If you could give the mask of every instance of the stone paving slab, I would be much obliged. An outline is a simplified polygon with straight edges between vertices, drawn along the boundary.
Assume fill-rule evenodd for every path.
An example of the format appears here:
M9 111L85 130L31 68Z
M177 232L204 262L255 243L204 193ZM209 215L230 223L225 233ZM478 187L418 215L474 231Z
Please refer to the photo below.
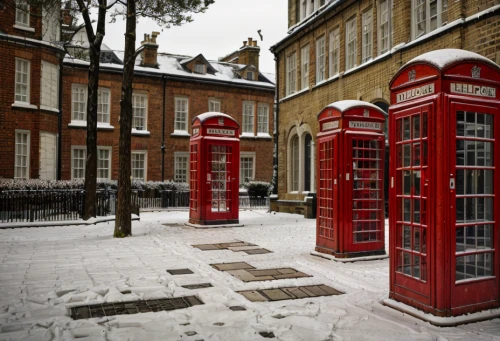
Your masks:
M274 277L270 276L260 276L258 277L254 276L247 271L245 270L228 270L226 272L239 279L243 281L244 282L252 282L259 281L274 280Z
M212 264L210 265L220 271L236 270L253 269L254 269L254 267L244 262L238 262L234 263L228 263Z
M249 255L263 254L272 253L272 251L262 248L257 249L243 250L243 252L247 253Z
M273 280L296 278L311 277L309 275L291 268L267 269L257 269L245 262L238 262L234 263L211 264L211 266L220 271L224 271L241 280L244 282L249 282Z
M264 297L266 301L273 301L288 300L326 296L342 295L343 293L335 289L325 285L316 285L312 286L306 286L288 287L268 289L244 291L239 291L237 292L253 302L262 302Z
M226 250L230 250L234 252L244 252L250 255L255 254L263 254L272 253L272 251L262 248L255 244L242 241L236 241L232 242L221 243L205 244L195 244L191 247L197 248L203 251Z

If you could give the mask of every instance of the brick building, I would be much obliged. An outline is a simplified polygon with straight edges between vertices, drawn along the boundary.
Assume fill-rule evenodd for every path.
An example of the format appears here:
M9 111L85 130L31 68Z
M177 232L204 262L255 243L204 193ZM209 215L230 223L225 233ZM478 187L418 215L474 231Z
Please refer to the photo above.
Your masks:
M235 118L241 124L241 162L240 181L247 179L270 181L272 176L272 159L273 141L270 133L273 125L274 91L274 76L259 72L258 58L260 49L250 37L239 50L231 54L233 62L206 60L202 54L192 57L158 52L155 31L152 36L146 36L143 42L145 49L136 62L133 86L132 174L135 179L150 180L171 180L187 182L189 174L188 154L192 120L195 116L210 111L223 112ZM62 179L84 178L86 139L86 107L88 62L68 57L64 61L62 119ZM119 123L123 52L112 51L103 45L100 71L98 109L98 179L118 179L118 157Z
M319 130L317 115L326 105L339 100L354 99L370 102L387 111L389 104L389 82L401 66L413 58L428 51L446 48L457 48L476 52L500 64L500 0L413 0L409 1L379 0L288 0L289 34L271 48L277 59L277 125L276 136L278 155L278 198L273 204L275 211L307 213L308 204L304 200L308 193L316 193L316 165L315 137Z
M60 39L59 8L48 10L31 6L22 0L5 0L0 5L0 116L0 177L11 178L37 178L50 180L58 178L58 143L59 125L61 116L60 73L64 51L56 44Z

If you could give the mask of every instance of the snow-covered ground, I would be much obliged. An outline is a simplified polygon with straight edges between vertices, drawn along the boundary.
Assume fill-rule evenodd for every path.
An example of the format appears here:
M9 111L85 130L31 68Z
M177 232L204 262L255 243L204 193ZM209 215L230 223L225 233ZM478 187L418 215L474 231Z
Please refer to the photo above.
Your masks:
M296 215L242 210L239 218L244 227L200 230L182 226L188 219L188 212L162 212L141 214L141 221L133 223L133 238L113 239L113 222L89 226L67 226L0 230L0 340L168 340L230 340L265 340L258 332L273 332L276 340L500 340L500 319L447 328L439 328L380 304L381 300L388 297L389 278L388 259L353 263L339 263L310 255L315 245L315 221ZM205 304L175 311L118 316L75 321L70 318L68 307L92 303L182 296L198 295ZM253 303L234 291L312 284L325 284L342 291L345 295L273 302ZM307 278L245 283L227 273L212 268L209 264L244 261L260 269L291 267L313 276ZM274 252L269 254L249 255L228 250L202 251L190 245L229 242L239 240L253 243ZM214 287L194 290L183 289L181 285L211 282ZM189 268L196 274L172 276L165 270ZM237 305L244 306L247 311L233 311L228 308ZM126 289L132 293L122 294Z

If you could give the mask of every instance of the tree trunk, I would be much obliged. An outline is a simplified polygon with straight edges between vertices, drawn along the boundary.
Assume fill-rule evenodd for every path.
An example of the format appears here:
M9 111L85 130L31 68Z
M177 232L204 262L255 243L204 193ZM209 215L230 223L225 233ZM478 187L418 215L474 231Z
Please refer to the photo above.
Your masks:
M127 0L127 14L125 38L124 63L122 85L120 121L119 160L118 191L118 200L115 225L114 237L126 237L132 235L131 226L131 140L132 114L132 85L136 55L135 51L136 35L136 17L135 12L136 4L135 0Z
M90 64L88 77L87 120L86 156L85 177L85 191L84 214L83 219L86 220L96 216L96 200L97 178L97 105L98 93L99 71L99 61L100 50L97 50L91 46L89 50L90 60Z
M97 152L97 110L98 90L101 46L105 31L106 0L99 0L98 22L96 31L97 35L94 35L88 11L81 0L78 1L86 27L87 36L90 42L89 51L90 64L88 78L87 116L87 135L86 140L87 142L85 176L85 181L84 185L85 191L85 196L83 218L86 221L92 217L96 217L96 210L97 170L97 163L98 159Z

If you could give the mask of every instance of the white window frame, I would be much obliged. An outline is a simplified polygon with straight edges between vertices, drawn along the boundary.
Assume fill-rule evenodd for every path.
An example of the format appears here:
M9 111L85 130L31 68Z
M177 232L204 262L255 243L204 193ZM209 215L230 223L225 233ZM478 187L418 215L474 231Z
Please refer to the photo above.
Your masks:
M367 62L371 60L373 55L373 9L371 8L362 13L362 59L361 63Z
M145 93L137 92L133 92L132 97L132 110L133 114L132 125L132 131L134 132L143 131L147 131L148 111L148 95ZM136 123L142 121L142 126ZM142 116L137 114L142 111ZM140 127L142 129L136 129Z
M86 125L87 104L87 100L88 94L87 96L88 87L86 84L82 84L72 83L71 110L71 122L82 122ZM83 102L79 97L75 104L75 96L83 96ZM75 113L79 116L75 119ZM80 110L83 108L83 111Z
M247 77L245 78L248 80L252 80L253 82L254 78L254 72L252 71L247 71L246 74Z
M249 177L253 180L255 180L255 176L256 154L255 152L240 152L240 184L242 184L246 182L245 177L243 173L246 169L243 166L242 159L252 159L251 162L251 173Z
M194 66L193 71L194 69L194 73L201 74L205 74L206 72L206 65L202 63L195 63ZM201 70L200 68L201 66Z
M71 151L71 179L85 179L86 156L86 147L84 146L72 146ZM83 153L83 158L78 157L78 160L83 160L83 167L79 167L75 168L75 151L82 151ZM82 172L82 177L76 177L75 175L75 171L79 172L78 173Z
M242 118L242 136L254 136L254 129L255 109L255 102L251 101L243 101Z
M190 163L190 159L189 152L174 152L174 182L180 182L182 181L178 181L180 177L184 177L184 175L180 174L178 174L179 172L184 170L183 168L178 168L181 164L179 161L180 158L184 158L185 160L185 176L186 179L185 183L189 183Z
M412 40L416 39L439 28L447 23L447 14L448 0L411 0L411 28ZM432 28L431 24L432 20L431 15L431 4L436 3L436 27ZM419 30L416 28L420 26Z
M377 16L378 30L377 34L378 40L377 47L378 45L378 55L383 54L391 50L392 44L392 0L379 0L378 5ZM384 48L384 41L388 42Z
M49 110L59 112L59 74L60 70L58 65L42 60L41 63L41 74L42 72L40 91L40 109Z
M30 104L30 92L31 70L31 61L19 58L15 58L15 90L14 103L26 104ZM25 89L27 93L18 92L18 86ZM19 70L20 66L20 63L22 63L23 67L26 66L26 73L25 70ZM26 82L22 78L19 82L18 79L19 77L24 78L26 75ZM25 97L24 101L22 97ZM19 100L18 97L21 97Z
M305 140L308 134L312 137L311 128L305 123L300 130L295 126L290 132L288 136L286 153L287 157L287 192L292 194L314 192L316 187L315 180L315 170L316 166L314 161L315 149L315 144L313 139L311 139L310 153L311 157L310 172L310 189L305 192L305 172L306 168L305 159L306 154L305 145ZM295 137L297 138L297 144L295 147L293 142Z
M147 162L148 160L147 155L147 151L143 150L140 151L136 150L132 150L131 153L131 173L132 179L144 181L147 181ZM144 157L144 160L142 160L143 164L143 168L142 169L137 167L136 168L134 162L138 161L134 160L134 156L138 156L136 155L140 155ZM143 172L143 177L136 177L135 178L134 173L137 169Z
M329 37L329 78L330 78L340 73L340 38L339 27L330 32Z
M213 98L209 98L208 109L209 112L221 112L221 101L217 99Z
M309 86L309 67L310 51L309 44L301 48L301 89L303 90L308 88Z
M326 42L325 35L322 36L316 40L316 83L319 83L325 80L326 72Z
M258 104L257 125L257 132L259 136L270 136L269 133L269 108L270 108L269 104L265 103L260 103Z
M286 85L286 96L292 95L292 94L296 92L296 52L294 52L286 58L286 74L287 78Z
M111 99L111 93L109 88L103 88L99 87L98 89L97 110L97 123L103 125L110 125ZM103 100L104 95L107 95L107 101ZM103 108L105 108L108 110L103 110Z
M16 8L15 19L15 23L14 27L19 28L29 28L30 26L30 5L24 0L16 0L15 3ZM22 17L23 20L19 21L18 20L19 17Z
M188 97L176 96L174 98L175 115L174 120L174 133L178 132L183 133L187 133L188 129L189 105L189 101ZM185 108L182 108L183 104L180 103L185 103Z
M96 174L98 183L100 181L111 180L112 168L112 147L110 146L98 146L97 149L97 174ZM99 156L100 156L100 151L108 151L109 153L108 166L108 176L104 178L103 177L99 177L100 170L105 169L102 167L100 167L100 162L101 160Z
M31 140L31 132L28 130L21 130L15 129L15 147L14 154L15 152L14 169L14 179L30 179L30 160L31 144L30 146ZM20 144L17 137L26 135L26 155L20 154L18 149L18 145L24 145L22 140ZM25 158L25 164L18 162L18 157ZM19 172L24 173L23 168L25 172L25 176L18 176Z
M357 66L357 38L356 15L346 22L346 36L345 40L346 48L346 58L345 65L346 63L345 69L348 70Z
M44 6L42 9L42 40L50 42L60 41L60 23L59 19L61 13L55 8L50 8L48 13Z

